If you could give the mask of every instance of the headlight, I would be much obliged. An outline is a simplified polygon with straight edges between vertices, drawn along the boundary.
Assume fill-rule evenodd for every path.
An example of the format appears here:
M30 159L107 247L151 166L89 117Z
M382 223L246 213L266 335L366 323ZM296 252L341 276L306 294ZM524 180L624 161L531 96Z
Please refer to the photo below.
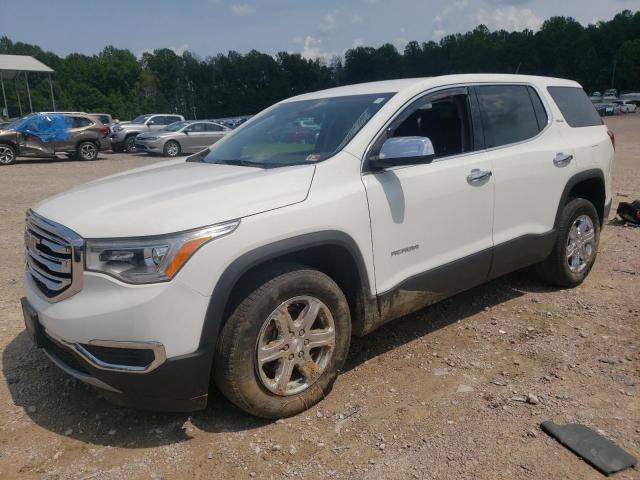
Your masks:
M86 257L86 270L91 271L105 273L128 283L141 284L167 281L171 279L197 250L207 242L231 233L239 226L241 220L235 220L229 222L179 233L152 237L142 237L134 239L87 240Z
M118 132L124 129L125 128L119 125L117 125L113 127L113 131L116 132Z

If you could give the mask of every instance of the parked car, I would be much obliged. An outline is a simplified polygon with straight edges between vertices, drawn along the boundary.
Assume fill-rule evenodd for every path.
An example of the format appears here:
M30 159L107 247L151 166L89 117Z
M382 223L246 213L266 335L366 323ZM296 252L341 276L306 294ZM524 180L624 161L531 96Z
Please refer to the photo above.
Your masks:
M178 121L160 130L148 133L141 133L135 139L135 147L138 152L158 153L166 156L173 157L183 154L197 152L215 143L232 130L226 127L213 122L205 121Z
M612 103L618 106L619 106L621 113L635 113L636 109L636 105L632 103L628 100L617 100Z
M0 132L0 165L7 165L15 162L17 156L52 158L61 153L84 160L94 160L98 155L99 151L108 148L108 128L96 119L85 113L65 113L37 113L28 115L13 122Z
M156 164L96 181L45 200L28 212L25 240L27 261L23 307L27 332L62 370L98 388L114 402L147 408L184 411L205 408L212 378L221 393L250 414L268 418L287 417L309 408L327 395L346 359L352 335L363 335L392 320L456 293L532 264L547 283L573 288L585 280L595 262L600 234L612 203L611 173L615 141L578 83L560 79L512 75L474 75L470 74L358 84L305 94L277 103L209 148L186 159ZM282 143L273 139L273 128L311 117L321 130L314 143Z
M600 116L606 116L617 115L621 113L620 106L613 103L597 103L593 105Z
M88 113L88 115L98 119L101 123L109 128L113 125L113 119L111 115L110 114L102 113Z
M640 92L629 92L631 93L626 93L619 96L620 100L625 100L637 106L640 105Z
M118 152L125 151L131 153L136 152L135 142L135 138L139 133L159 130L177 121L184 121L183 115L169 114L145 114L137 117L130 122L121 122L113 127L111 135L111 147L114 152Z
M602 96L601 92L597 91L594 91L589 98L590 98L591 101L595 103L600 103L602 100Z

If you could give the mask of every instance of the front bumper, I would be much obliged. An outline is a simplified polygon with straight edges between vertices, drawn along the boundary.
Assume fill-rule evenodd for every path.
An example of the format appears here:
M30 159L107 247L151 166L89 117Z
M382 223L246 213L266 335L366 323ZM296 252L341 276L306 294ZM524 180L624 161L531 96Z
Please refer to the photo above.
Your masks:
M210 371L213 358L213 348L202 349L192 353L171 358L155 357L158 362L152 367L136 371L110 367L114 364L103 364L82 348L82 344L65 340L49 331L40 323L38 314L27 299L23 297L22 303L28 330L36 345L43 350L53 363L68 374L100 390L106 399L119 405L149 410L182 412L198 410L206 407L208 396ZM103 342L115 345L123 342Z
M155 140L151 141L140 139L137 137L135 141L135 146L138 151L144 151L152 153L162 153L164 146L164 140Z

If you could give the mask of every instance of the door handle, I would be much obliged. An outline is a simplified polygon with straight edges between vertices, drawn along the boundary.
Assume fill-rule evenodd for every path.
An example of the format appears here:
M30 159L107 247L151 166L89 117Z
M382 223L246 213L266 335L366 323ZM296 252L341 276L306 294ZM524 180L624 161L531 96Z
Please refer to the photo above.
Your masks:
M487 170L473 169L467 176L467 181L470 183L479 183L488 178L492 176L492 172Z
M573 155L561 153L557 153L553 160L554 165L558 167L563 167L569 164L573 158Z

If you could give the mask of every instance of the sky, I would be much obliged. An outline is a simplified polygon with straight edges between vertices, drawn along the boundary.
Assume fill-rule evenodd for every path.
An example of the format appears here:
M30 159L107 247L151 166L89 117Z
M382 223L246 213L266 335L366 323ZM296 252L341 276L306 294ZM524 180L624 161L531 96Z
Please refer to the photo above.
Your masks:
M609 19L624 9L640 10L640 0L309 0L0 0L0 36L6 35L12 40L35 44L63 56L73 52L96 54L106 45L129 49L139 57L143 52L161 48L170 48L180 54L186 49L202 58L233 50L244 53L254 49L271 54L283 51L300 53L307 58L341 56L347 49L362 45L375 47L391 42L401 51L409 40L423 41L438 40L447 34L466 32L481 23L492 29L520 30L526 28L537 30L546 18L559 15L570 16L585 24Z

